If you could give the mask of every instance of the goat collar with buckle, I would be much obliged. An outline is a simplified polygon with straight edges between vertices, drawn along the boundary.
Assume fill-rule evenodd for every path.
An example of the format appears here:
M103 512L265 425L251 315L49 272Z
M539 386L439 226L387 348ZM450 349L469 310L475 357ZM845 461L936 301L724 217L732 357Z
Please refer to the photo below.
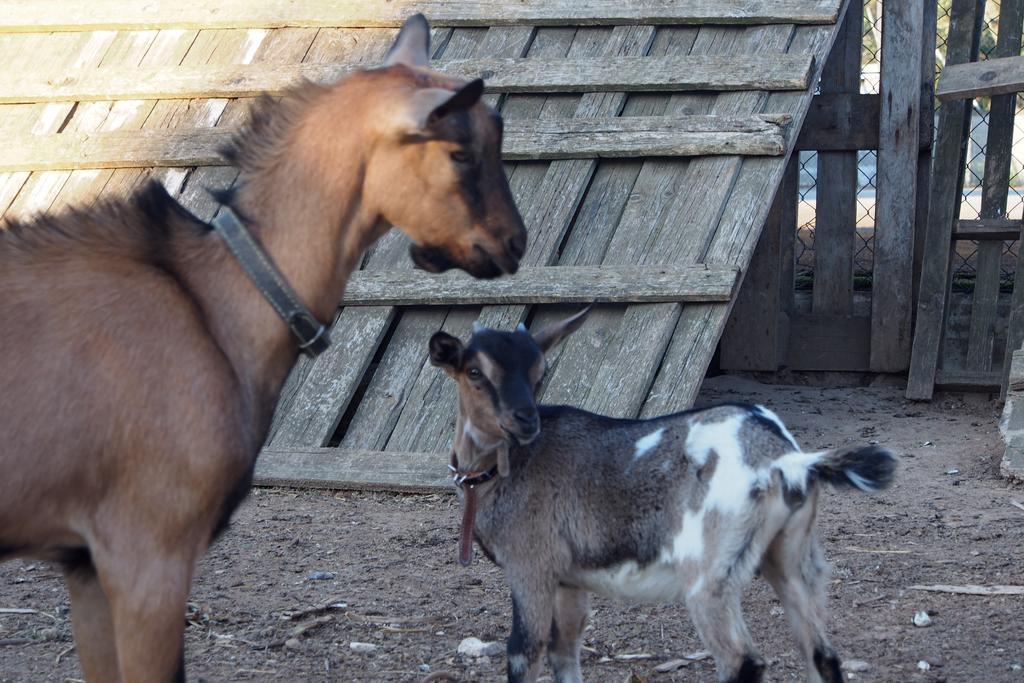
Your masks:
M475 487L491 480L498 474L497 464L487 470L477 471L463 471L458 469L457 457L453 448L449 469L455 485L463 490L463 513L459 537L459 563L463 566L470 566L472 559L473 531L475 522L476 495Z
M298 349L313 357L319 355L331 344L327 329L301 301L269 256L256 241L237 214L225 205L211 225L219 233L238 262L251 280L289 328L298 341Z

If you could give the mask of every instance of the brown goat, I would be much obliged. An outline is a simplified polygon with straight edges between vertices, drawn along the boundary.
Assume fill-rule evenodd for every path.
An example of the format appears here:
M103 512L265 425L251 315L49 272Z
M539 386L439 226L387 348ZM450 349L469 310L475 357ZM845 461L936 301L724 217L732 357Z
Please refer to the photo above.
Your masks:
M298 351L288 330L229 253L221 237L152 183L134 198L9 224L0 234L0 472L0 559L27 556L61 563L68 583L76 646L89 681L183 681L183 617L195 562L243 499L281 387ZM525 233L500 163L501 119L480 100L481 81L466 83L428 70L429 27L421 15L407 21L381 68L356 73L327 88L305 83L278 103L266 98L254 109L250 126L225 153L241 172L237 190L220 196L245 222L309 309L322 321L330 318L363 251L395 224L411 238L413 261L431 272L457 266L481 278L514 272L525 247Z

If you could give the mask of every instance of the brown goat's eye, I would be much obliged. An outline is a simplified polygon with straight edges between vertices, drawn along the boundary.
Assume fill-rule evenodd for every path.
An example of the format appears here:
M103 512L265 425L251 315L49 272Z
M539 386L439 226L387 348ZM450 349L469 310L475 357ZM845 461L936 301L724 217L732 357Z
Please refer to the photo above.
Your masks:
M471 379L477 380L482 377L482 373L479 369L474 367L475 368L470 368L467 372L467 376Z
M451 152L450 157L453 162L460 164L472 164L474 160L472 153L464 149L458 149Z

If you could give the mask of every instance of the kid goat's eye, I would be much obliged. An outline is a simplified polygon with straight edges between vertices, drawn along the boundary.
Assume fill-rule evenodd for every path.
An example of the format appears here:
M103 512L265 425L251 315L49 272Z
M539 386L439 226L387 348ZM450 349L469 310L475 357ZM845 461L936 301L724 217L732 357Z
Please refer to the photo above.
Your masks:
M450 153L451 160L457 163L464 164L469 164L473 162L473 157L471 153L463 149L458 149Z
M467 372L467 376L473 379L479 379L482 375L481 371L477 368L470 368Z

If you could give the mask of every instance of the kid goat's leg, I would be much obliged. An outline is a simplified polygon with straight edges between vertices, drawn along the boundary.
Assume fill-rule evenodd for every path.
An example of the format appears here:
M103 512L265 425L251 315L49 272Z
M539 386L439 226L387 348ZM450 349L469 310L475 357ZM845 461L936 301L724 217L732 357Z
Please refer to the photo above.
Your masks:
M115 682L119 680L117 653L115 648L113 626L109 603L90 560L64 565L64 573L71 603L71 616L75 645L81 666L87 681L106 682Z
M714 657L718 671L719 680L725 683L761 683L765 666L752 641L742 615L741 606L741 585L731 577L712 580L706 580L698 589L687 596L686 603L694 624L703 641Z
M556 590L555 599L554 617L552 621L548 658L554 673L556 683L582 683L582 676L580 668L580 651L583 633L588 616L589 596L585 590L561 586Z
M794 515L770 545L762 563L762 573L772 586L784 607L795 635L807 659L808 679L811 683L839 683L843 681L839 657L829 642L826 631L827 615L825 587L827 568L813 526L815 515L816 501L810 498Z
M554 611L553 606L556 590L554 585L548 586L541 585L534 577L523 577L519 580L510 575L513 609L513 619L512 632L507 644L508 666L508 683L533 683L538 677L546 642L550 633Z

